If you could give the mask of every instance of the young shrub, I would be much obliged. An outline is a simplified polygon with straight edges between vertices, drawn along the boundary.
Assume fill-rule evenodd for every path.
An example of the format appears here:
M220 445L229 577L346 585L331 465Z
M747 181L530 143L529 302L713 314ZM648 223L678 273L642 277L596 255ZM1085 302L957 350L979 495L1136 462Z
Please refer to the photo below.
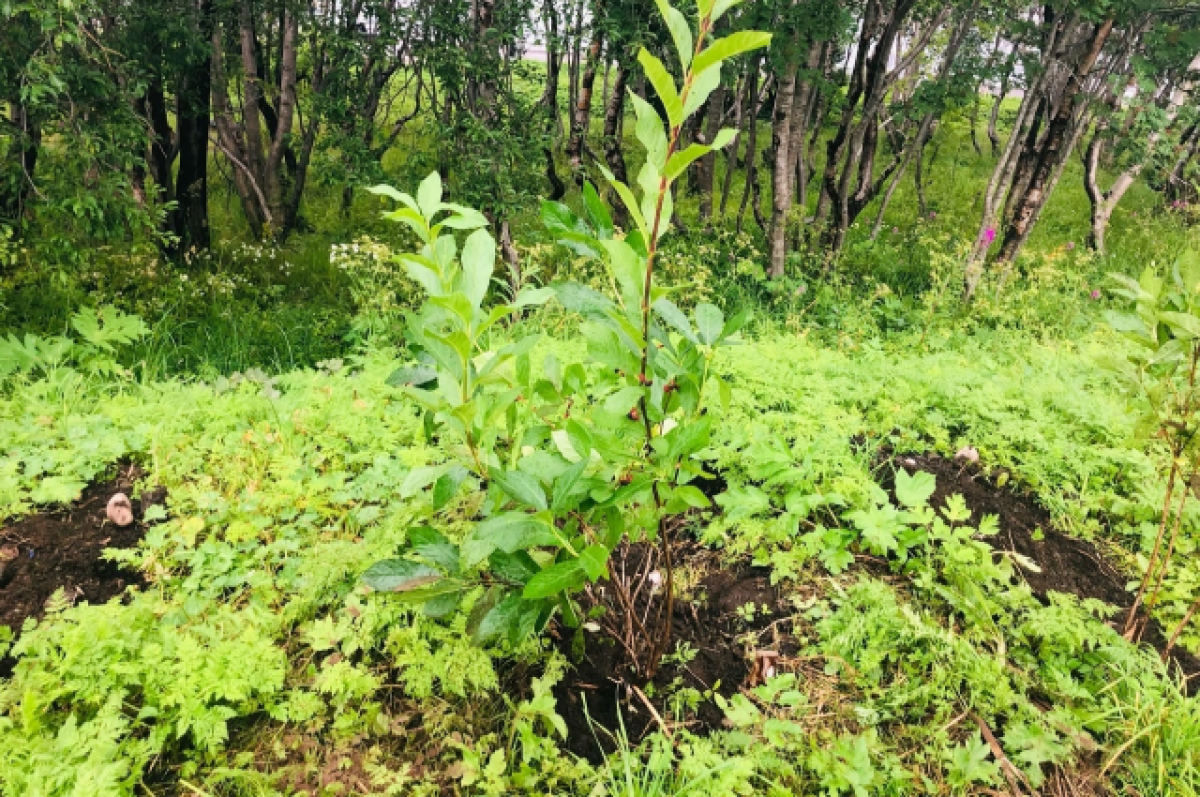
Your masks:
M1138 610L1144 605L1155 608L1176 548L1188 498L1197 481L1200 458L1200 385L1197 380L1200 357L1200 254L1189 251L1179 258L1167 279L1147 268L1138 280L1118 274L1110 275L1116 285L1111 292L1134 303L1132 312L1108 312L1107 323L1132 343L1130 354L1115 362L1115 368L1133 394L1142 397L1148 409L1139 426L1148 437L1162 441L1170 457L1157 535L1125 627L1126 637L1139 639L1145 624L1139 625ZM1169 637L1167 649L1171 648L1200 605L1199 595Z
M573 628L582 622L575 596L610 574L609 557L628 542L650 541L658 546L660 565L644 563L636 583L611 580L623 621L610 624L636 670L651 677L669 646L675 584L670 519L710 502L692 481L704 472L693 456L708 444L713 384L727 403L729 390L710 371L717 350L732 344L746 317L727 318L712 304L698 304L690 319L653 283L660 242L671 225L673 184L695 160L731 142L734 132L724 129L711 143L679 148L683 126L719 84L722 61L769 43L769 34L743 31L709 42L714 24L737 0L699 0L697 34L681 12L658 0L677 51L683 80L678 86L660 60L643 48L638 57L668 116L664 121L649 103L631 94L638 118L637 135L648 151L639 179L640 195L601 168L636 226L625 238L617 237L608 208L590 183L584 192L585 220L558 203L545 203L542 218L562 244L605 264L617 294L611 298L576 283L519 292L511 303L484 309L497 249L480 213L442 202L440 178L431 174L414 198L386 187L375 188L403 205L388 217L411 226L425 244L420 253L401 256L410 276L428 292L427 302L406 324L420 360L396 372L392 380L426 411L428 432L448 433L458 445L460 465L432 475L434 508L444 506L468 477L488 486L483 519L458 543L429 527L413 529L401 557L374 565L363 578L372 588L394 592L437 616L454 610L467 592L484 591L473 611L477 638L506 637L513 642L543 629L556 612ZM555 357L546 357L540 380L533 376L530 353L537 340L529 336L493 348L491 334L499 321L549 298L551 291L564 306L583 315L590 362L562 367ZM643 618L633 610L637 592L647 587L656 607ZM445 230L473 230L459 254L454 236Z

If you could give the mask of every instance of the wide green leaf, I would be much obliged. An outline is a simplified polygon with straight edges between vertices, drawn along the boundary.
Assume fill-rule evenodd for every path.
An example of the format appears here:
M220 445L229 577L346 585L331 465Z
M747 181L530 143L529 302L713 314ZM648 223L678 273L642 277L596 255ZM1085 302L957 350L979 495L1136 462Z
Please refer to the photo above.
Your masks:
M407 539L415 554L439 566L452 573L457 572L459 565L459 558L458 547L442 534L429 526L418 526L408 529Z
M443 191L441 178L438 172L434 171L419 185L416 199L422 213L429 220L440 210Z
M579 561L589 580L594 581L608 577L608 562L611 551L602 545L591 545L580 554Z
M645 277L644 262L625 240L610 239L601 242L608 256L607 261L610 271L618 287L621 300L626 310L630 312L637 312L641 304Z
M673 181L686 171L688 167L696 160L710 153L713 149L705 144L693 143L682 151L673 154L667 164L664 174L669 181Z
M663 320L676 330L687 340L698 345L700 341L686 316L680 308L668 299L660 298L654 303L653 308Z
M493 552L488 558L489 569L494 577L502 580L521 584L525 584L541 569L529 554L524 549L510 553L499 551Z
M720 339L725 323L725 318L723 312L715 306L709 303L699 303L696 307L694 313L699 339L705 345L713 345Z
M638 54L638 61L642 66L647 78L657 93L667 113L670 126L675 128L681 125L684 118L683 105L673 79L666 68L659 59L643 47Z
M666 163L666 155L669 145L664 123L653 106L648 102L635 93L630 92L630 99L634 107L636 118L635 134L640 143L645 147L648 159L661 166Z
M505 637L513 644L517 644L520 640L534 632L541 605L523 599L519 592L511 592L484 615L475 633L476 642L485 642L498 637Z
M693 64L693 72L700 73L712 66L729 59L753 50L769 46L772 37L770 33L758 31L739 31L715 41L695 57Z
M443 579L443 575L429 566L406 559L393 559L377 562L364 572L361 579L364 584L373 590L381 592L407 592L431 585Z
M544 569L536 575L526 584L522 594L526 600L536 600L576 589L587 580L587 571L578 558L567 561L558 563Z
M393 387L410 386L426 386L436 381L437 377L437 370L432 366L424 364L416 364L401 367L392 372L384 382L388 385Z
M900 469L896 471L896 479L895 490L897 498L904 506L914 509L924 507L936 490L936 478L933 474L923 471L919 471L910 476L905 470Z
M692 60L694 41L690 24L684 15L670 4L669 0L654 0L670 32L684 72L686 72Z
M545 492L541 485L535 477L521 471L504 471L497 468L492 470L488 476L497 484L512 498L527 507L545 511L548 507Z
M1200 338L1200 319L1188 313L1174 312L1163 312L1159 314L1159 318L1168 325L1177 336L1187 339L1195 339Z
M486 558L496 549L509 553L528 548L561 545L561 540L544 517L517 512L509 512L489 519L479 524L468 537L463 546L464 566L471 567Z
M462 272L462 289L473 308L477 309L481 306L491 280L495 264L496 242L486 229L478 229L466 238L461 254Z
M583 193L584 208L598 239L603 240L612 238L614 230L612 219L608 207L600 198L592 181L587 181L584 186Z
M715 89L721 84L721 64L714 64L703 71L699 71L694 74L689 88L686 93L686 97L682 97L683 103L682 114L685 119L693 115L697 110L701 108Z

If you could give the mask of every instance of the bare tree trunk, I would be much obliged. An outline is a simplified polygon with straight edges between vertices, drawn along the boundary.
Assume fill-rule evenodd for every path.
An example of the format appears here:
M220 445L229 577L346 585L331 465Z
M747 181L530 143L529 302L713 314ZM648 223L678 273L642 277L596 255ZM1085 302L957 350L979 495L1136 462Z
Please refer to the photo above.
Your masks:
M806 205L810 173L808 158L808 128L814 114L819 96L817 88L816 71L820 68L825 56L826 49L832 45L829 41L811 43L802 78L798 78L789 153L793 162L791 176L793 181L792 200L794 204L799 204L803 209ZM799 242L800 236L798 227L796 238Z
M627 61L623 60L618 62L612 89L605 110L603 134L603 147L605 159L609 169L620 182L627 182L627 169L623 152L622 125L624 114L627 81L631 71L631 66ZM627 211L623 202L613 202L612 207L613 220L618 227L627 228L629 221Z
M739 81L734 103L735 114L734 127L736 131L733 141L725 149L725 171L722 183L721 198L718 213L724 219L728 199L731 189L733 175L737 167L740 142L743 137L746 114L745 107L747 91L750 81L749 68L757 69L757 63L751 63Z
M790 150L795 109L795 93L799 63L795 55L788 60L778 78L773 127L773 148L774 152L772 210L770 230L770 252L768 276L773 279L780 279L785 274L786 252L786 231L787 217L792 205L792 186L793 164ZM793 45L793 51L798 44L797 40Z
M1113 29L1114 18L1110 17L1097 25L1086 52L1074 70L1074 74L1064 91L1057 110L1050 122L1043 138L1039 144L1036 164L1028 186L1019 197L1012 220L1005 232L1004 241L997 259L1001 262L1011 262L1017 256L1052 189L1051 178L1069 154L1068 141L1072 140L1072 127L1076 108L1075 99L1080 93Z
M297 17L285 8L281 14L276 87L279 99L270 130L265 133L259 117L267 104L263 88L261 61L249 0L241 0L238 18L242 75L242 112L239 124L228 94L229 80L224 67L223 40L219 23L213 26L212 82L213 108L218 135L218 147L231 163L235 187L254 235L284 240L294 226L299 197L293 190L291 198L285 193L283 170L285 151L289 151L296 111L297 58L299 25ZM307 158L290 169L291 181L302 189L308 163Z
M1059 55L1057 51L1064 32L1063 20L1059 19L1051 24L1046 34L1040 73L1032 84L1026 88L1005 148L995 167L984 193L980 224L975 243L964 267L964 298L969 302L983 276L983 264L994 237L998 210L1012 183L1022 145L1035 118L1035 111L1040 104L1042 92L1052 76L1051 66Z
M582 185L584 177L582 167L582 156L590 122L593 91L597 69L603 47L603 30L599 19L592 19L593 37L587 52L587 60L580 82L577 102L573 110L570 138L567 147L567 155L571 171L577 184ZM602 13L602 5L597 3L595 9L597 16Z
M750 72L750 83L747 95L749 99L748 132L746 137L745 168L745 185L738 210L735 230L740 234L747 205L751 195L757 193L753 190L757 180L757 144L758 118L761 108L758 87L759 70L758 66L760 62L756 56Z
M699 207L698 212L701 223L709 221L712 217L716 164L716 153L712 152L701 158L696 171L697 179L696 187L699 195ZM725 86L718 86L710 96L704 131L704 144L711 144L720 130L725 101Z
M559 16L553 0L545 0L543 7L543 23L546 29L546 79L541 102L552 125L551 134L560 126L558 98L561 67L561 51L559 39Z

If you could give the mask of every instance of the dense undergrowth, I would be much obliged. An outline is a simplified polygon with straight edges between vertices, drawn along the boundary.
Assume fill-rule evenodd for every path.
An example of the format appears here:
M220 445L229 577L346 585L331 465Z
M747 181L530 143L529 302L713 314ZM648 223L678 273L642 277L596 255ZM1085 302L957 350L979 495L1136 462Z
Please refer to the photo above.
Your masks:
M426 521L459 538L476 508L468 494L435 511L421 473L447 455L425 441L420 415L387 384L395 354L382 350L274 378L116 385L35 381L14 386L3 402L3 513L20 516L38 503L65 500L116 461L133 457L147 468L146 482L169 489L169 511L152 524L142 548L121 556L149 573L154 586L104 606L60 606L19 638L17 671L0 689L0 782L8 794L112 794L199 789L208 794L259 794L331 782L328 773L355 772L353 793L591 793L595 782L628 794L621 756L600 769L557 753L559 721L547 692L567 663L532 637L517 646L476 647L463 633L467 612L439 622L357 587L357 574L404 543L407 528ZM1159 499L1153 461L1130 441L1130 417L1096 357L1115 343L1110 333L1096 332L1077 342L1046 344L1013 333L953 342L911 333L888 346L842 353L795 336L754 341L722 366L734 397L703 458L728 481L721 514L694 525L699 539L770 565L781 584L806 587L796 609L815 671L775 680L725 704L733 728L707 737L682 731L630 771L670 793L848 793L958 793L1005 781L972 717L1006 728L1003 747L1035 786L1051 765L1101 767L1119 791L1147 794L1195 794L1200 715L1149 651L1134 648L1101 622L1105 610L1064 597L1043 607L967 533L934 529L928 566L899 591L851 564L872 549L863 523L829 521L887 509L873 474L877 446L943 451L974 444L990 467L1007 467L1076 534L1102 536L1138 552ZM513 690L514 665L541 675L519 694ZM546 340L539 351L569 355L571 345Z

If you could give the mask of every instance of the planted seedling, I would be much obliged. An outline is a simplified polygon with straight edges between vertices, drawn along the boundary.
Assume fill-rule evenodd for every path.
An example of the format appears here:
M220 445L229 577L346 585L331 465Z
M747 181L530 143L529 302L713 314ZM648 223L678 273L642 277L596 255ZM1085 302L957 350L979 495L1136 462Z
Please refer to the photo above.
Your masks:
M713 24L736 3L729 0L697 0L697 32L681 12L658 0L679 57L680 82L645 48L637 56L666 113L665 119L643 98L630 93L637 115L636 135L648 151L635 190L601 167L604 177L633 220L633 229L622 238L614 227L608 206L591 183L584 188L585 219L558 203L544 203L543 220L561 243L604 263L616 290L611 297L577 284L519 291L509 303L484 308L497 248L481 213L442 201L441 179L431 174L414 197L383 186L374 190L401 203L388 217L411 227L424 244L420 252L400 257L410 276L429 293L423 308L406 320L417 358L389 380L425 410L427 434L450 434L459 461L426 471L424 486L433 485L435 509L441 509L469 477L488 489L483 515L463 540L453 541L430 527L413 528L400 557L373 565L363 578L370 587L395 593L435 615L451 612L468 593L483 592L474 604L472 628L479 639L507 637L512 643L541 630L556 613L569 628L581 626L580 592L612 607L598 619L618 639L635 670L652 677L670 644L676 572L670 538L682 515L711 503L692 481L704 473L695 455L708 444L714 393L727 405L730 389L711 372L718 350L735 343L747 316L728 318L713 304L698 304L690 319L655 282L655 261L673 214L672 186L694 161L732 141L734 130L722 130L711 143L680 146L684 125L720 83L722 62L769 43L769 33L740 32L712 40ZM563 366L549 355L536 376L531 355L536 339L500 340L497 322L547 300L552 291L562 305L583 315L590 361ZM642 540L654 544L626 578L612 578L611 556ZM471 231L460 252L453 231ZM634 611L639 599L650 601L653 611Z

